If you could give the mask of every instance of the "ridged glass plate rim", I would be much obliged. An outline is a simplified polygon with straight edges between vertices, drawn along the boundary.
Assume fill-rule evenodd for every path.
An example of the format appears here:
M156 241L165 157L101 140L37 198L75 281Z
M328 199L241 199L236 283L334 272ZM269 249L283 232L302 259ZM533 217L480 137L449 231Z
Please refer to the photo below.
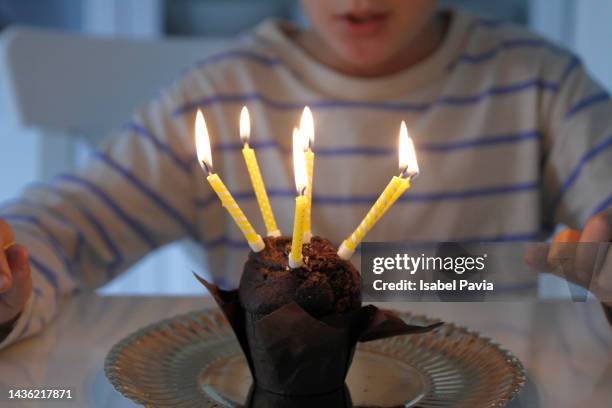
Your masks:
M107 354L104 365L105 375L116 390L124 396L139 404L146 405L151 404L151 400L142 398L143 392L131 389L130 382L121 372L119 363L123 353L144 337L159 333L173 324L184 324L188 322L207 320L209 325L199 327L214 329L208 334L216 334L214 337L228 341L235 340L234 335L229 324L221 312L214 308L206 308L178 315L149 324L130 334L115 344ZM444 332L444 337L448 337L453 334L458 334L479 342L495 351L503 356L507 365L511 368L511 378L505 379L513 385L506 387L505 393L498 395L496 400L485 407L502 407L516 397L526 382L525 370L519 359L511 352L502 347L499 343L469 328L451 323L446 323L434 331L430 333L407 336L397 336L415 339L438 334ZM412 323L430 324L440 321L423 315L416 315L409 312L393 310L403 319ZM377 344L394 339L385 339L377 341L359 344L357 348L377 352ZM201 393L202 402L208 402L211 407L219 407L218 402ZM195 336L201 333L190 331ZM215 327L210 326L214 321ZM217 360L220 356L210 361ZM386 354L383 350L379 352Z

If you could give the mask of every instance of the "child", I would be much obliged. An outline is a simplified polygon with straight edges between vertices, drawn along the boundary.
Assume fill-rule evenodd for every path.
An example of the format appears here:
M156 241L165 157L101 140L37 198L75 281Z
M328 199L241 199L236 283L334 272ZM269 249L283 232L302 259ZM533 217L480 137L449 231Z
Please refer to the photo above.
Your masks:
M390 177L397 173L396 148L400 122L405 119L417 146L422 174L407 194L367 237L372 240L520 241L542 239L560 222L583 230L582 241L606 242L612 238L612 108L607 93L588 76L579 60L567 51L515 26L475 18L456 11L437 12L435 0L324 1L302 0L313 27L305 32L287 23L271 21L262 24L243 42L203 61L134 117L133 121L99 151L84 169L58 177L50 184L34 184L19 199L4 208L1 238L6 251L0 257L1 290L0 315L6 345L39 330L54 317L63 296L77 289L103 285L153 249L186 236L199 241L207 251L208 269L215 278L235 283L247 249L241 234L216 200L194 156L193 126L196 109L203 109L214 146L214 166L259 231L263 230L242 157L238 129L239 111L244 104L250 108L254 131L252 138L279 225L286 234L291 230L294 198L291 163L291 132L305 104L313 109L316 122L313 231L338 243L355 227Z

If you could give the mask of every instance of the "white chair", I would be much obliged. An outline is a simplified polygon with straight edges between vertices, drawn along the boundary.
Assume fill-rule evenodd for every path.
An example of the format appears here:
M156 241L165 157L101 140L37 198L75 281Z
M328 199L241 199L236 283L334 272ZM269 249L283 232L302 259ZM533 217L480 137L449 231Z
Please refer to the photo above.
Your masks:
M139 105L147 101L161 87L170 83L185 68L223 46L223 40L137 40L98 38L59 31L21 27L14 27L4 31L0 37L1 74L4 79L4 94L8 116L24 127L32 127L55 134L84 138L93 143L97 142L112 129L121 126Z
M77 162L77 153L97 145L106 135L126 122L138 106L152 98L158 89L171 83L183 70L199 60L223 47L223 41L218 39L183 39L135 40L93 37L53 30L15 27L5 30L0 36L0 92L2 116L19 127L36 129L40 135L38 139L38 178L45 179L72 167ZM162 292L169 288L170 292L177 293L188 287L188 283L169 278L163 271L164 267L185 260L184 250L175 245L141 265L137 274L130 273L116 289L124 288L139 293ZM139 279L137 275L144 273L147 268L148 279Z

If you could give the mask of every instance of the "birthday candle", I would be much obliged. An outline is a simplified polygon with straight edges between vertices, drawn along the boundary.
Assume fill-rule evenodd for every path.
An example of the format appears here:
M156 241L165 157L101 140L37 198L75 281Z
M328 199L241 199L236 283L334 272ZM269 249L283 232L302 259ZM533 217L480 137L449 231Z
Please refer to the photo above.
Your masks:
M245 237L249 245L254 252L259 252L264 249L265 245L260 235L257 234L245 215L236 202L229 191L220 178L213 170L210 141L203 114L199 109L196 115L195 130L196 148L199 163L207 176L207 180L217 195L223 205L229 213Z
M402 177L395 177L391 182L396 183L401 179L401 184L397 187L386 208L378 215L380 219L388 210L402 195L410 186L411 179L420 173L416 156L416 152L413 141L409 136L405 122L403 120L400 127L399 144L399 166Z
M308 180L305 161L303 141L302 137L297 129L293 130L293 151L294 173L297 192L297 196L295 200L295 204L294 225L292 239L291 251L289 255L289 266L294 269L303 266L302 251L304 232L304 218L307 205L307 198L305 194L308 184Z
M307 203L304 219L304 242L310 242L312 235L312 215L312 202L313 180L315 155L312 149L314 142L314 122L311 110L308 106L306 106L301 117L299 130L302 135L305 151L305 157L308 180L308 186L306 191Z
M254 150L249 146L250 132L250 120L249 113L246 107L243 106L240 117L240 136L243 143L243 147L242 152L256 197L267 231L267 235L276 237L282 235L278 228L276 222L270 203Z
M412 141L408 136L405 124L403 121L400 129L399 146L400 176L394 176L378 198L375 203L355 230L348 238L344 240L338 251L338 255L343 259L349 259L353 254L365 236L399 198L410 186L410 180L418 174L419 170L416 155Z

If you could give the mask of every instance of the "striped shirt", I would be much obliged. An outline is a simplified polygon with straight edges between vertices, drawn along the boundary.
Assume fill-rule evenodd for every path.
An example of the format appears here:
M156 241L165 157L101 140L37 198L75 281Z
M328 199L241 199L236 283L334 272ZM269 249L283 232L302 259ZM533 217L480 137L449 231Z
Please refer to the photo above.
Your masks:
M193 131L196 109L203 109L212 140L215 168L259 232L265 232L241 153L237 122L242 105L249 106L253 125L252 141L281 231L291 232L295 193L291 165L291 131L306 104L312 108L316 122L313 231L339 244L356 226L391 177L397 173L397 140L400 121L405 119L417 147L421 173L409 191L366 237L371 241L414 240L498 241L539 239L560 223L580 228L591 215L612 205L612 106L609 96L586 72L579 59L566 50L516 26L454 13L445 41L428 59L400 73L373 79L349 77L319 64L290 40L290 25L273 21L264 23L246 38L221 53L205 58L136 114L133 119L100 149L83 169L56 177L52 182L32 184L20 198L4 206L1 215L14 227L19 242L30 248L35 286L34 294L9 337L0 347L37 331L54 317L62 297L77 288L99 287L156 248L187 236L203 246L211 277L235 284L247 251L247 244L207 183L195 157Z

